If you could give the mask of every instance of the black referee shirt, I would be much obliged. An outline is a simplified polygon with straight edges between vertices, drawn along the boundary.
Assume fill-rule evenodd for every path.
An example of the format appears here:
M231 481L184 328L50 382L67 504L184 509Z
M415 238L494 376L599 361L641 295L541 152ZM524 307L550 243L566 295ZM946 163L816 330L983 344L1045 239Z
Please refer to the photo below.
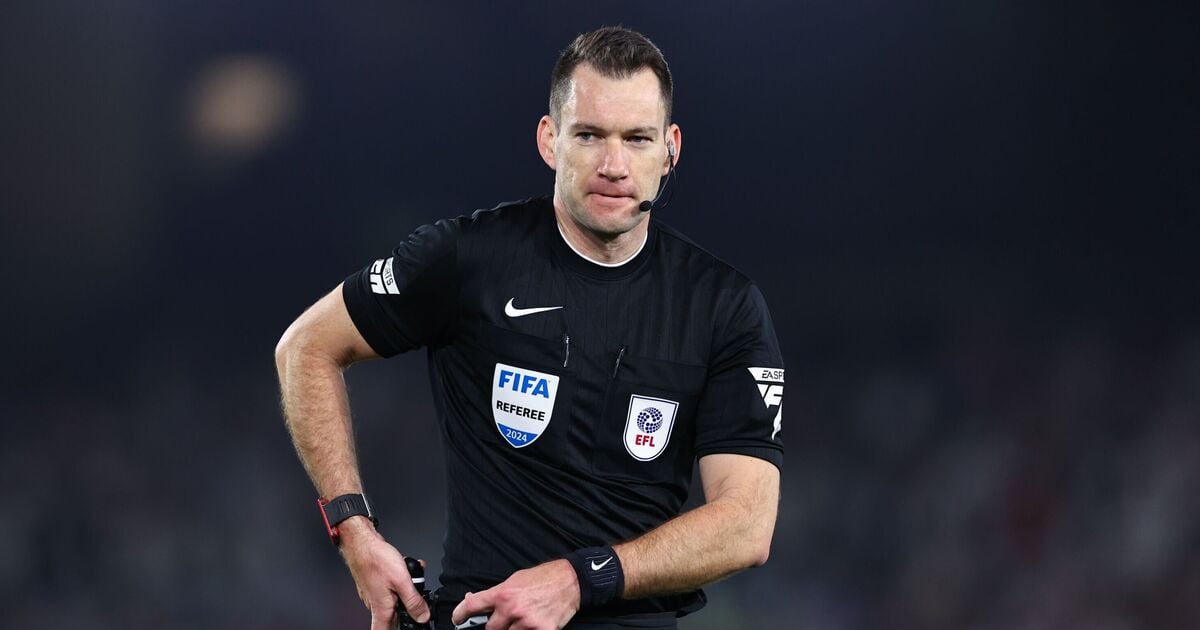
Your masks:
M764 300L750 279L663 224L651 220L645 247L632 259L617 267L598 266L573 251L559 232L550 199L536 198L421 227L389 255L347 278L344 299L356 327L376 352L386 357L423 346L428 348L431 384L445 451L448 504L441 597L456 600L502 582L514 572L561 556L575 549L629 540L677 515L688 494L695 458L711 453L739 453L782 465L783 444L779 433L784 371L780 350ZM683 595L614 602L594 616L694 610L704 603L698 591Z

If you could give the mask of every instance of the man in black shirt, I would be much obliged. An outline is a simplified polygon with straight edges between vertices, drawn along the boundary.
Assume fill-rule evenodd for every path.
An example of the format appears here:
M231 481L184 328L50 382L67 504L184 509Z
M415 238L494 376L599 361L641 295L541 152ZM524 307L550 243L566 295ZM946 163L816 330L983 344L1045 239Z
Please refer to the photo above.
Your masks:
M554 196L515 202L420 228L388 255L360 270L298 318L281 339L276 354L288 426L302 461L326 504L327 523L372 614L372 630L386 628L398 603L420 622L432 614L413 586L401 554L374 530L357 469L342 369L356 361L426 347L447 469L448 515L436 628L490 613L489 628L675 627L675 618L704 606L701 585L766 561L774 527L783 450L780 429L784 369L763 296L748 278L651 217L641 202L652 199L681 153L680 127L670 123L671 77L659 50L642 35L618 27L582 34L559 58L552 80L550 113L538 122L537 149L555 173ZM699 466L706 504L680 515L696 460Z

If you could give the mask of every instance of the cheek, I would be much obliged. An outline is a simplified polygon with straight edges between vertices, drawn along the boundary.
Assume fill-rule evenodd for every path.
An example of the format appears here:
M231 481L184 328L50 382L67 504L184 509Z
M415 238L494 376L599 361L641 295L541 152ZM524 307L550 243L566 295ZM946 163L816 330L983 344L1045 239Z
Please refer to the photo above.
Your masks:
M569 198L576 198L580 196L580 178L575 166L569 161L564 159L560 159L556 171L556 187Z
M564 182L573 183L584 180L586 175L589 171L589 167L587 157L577 152L570 152L562 154L562 158L559 163L559 172Z
M575 172L575 167L569 159L563 158L559 160L557 172L559 180L565 183L569 183L574 182L577 178Z
M639 163L638 173L639 177L643 184L650 182L657 182L659 178L663 175L665 164L654 156L648 156L645 160Z

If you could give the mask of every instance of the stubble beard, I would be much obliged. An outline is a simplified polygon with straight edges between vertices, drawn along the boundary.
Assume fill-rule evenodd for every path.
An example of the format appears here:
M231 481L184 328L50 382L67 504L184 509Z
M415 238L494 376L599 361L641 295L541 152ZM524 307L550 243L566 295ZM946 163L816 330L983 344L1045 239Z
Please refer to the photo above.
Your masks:
M579 207L573 208L569 204L566 208L567 213L576 226L605 242L611 242L636 229L642 220L641 213L632 215L623 214L612 217L607 221L599 221L586 209L586 200L581 198Z

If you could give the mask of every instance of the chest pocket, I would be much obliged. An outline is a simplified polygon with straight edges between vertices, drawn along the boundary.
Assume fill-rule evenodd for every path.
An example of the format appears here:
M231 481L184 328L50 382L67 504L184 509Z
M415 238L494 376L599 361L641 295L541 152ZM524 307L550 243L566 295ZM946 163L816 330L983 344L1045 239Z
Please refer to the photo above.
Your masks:
M621 359L609 384L603 413L593 435L592 471L599 476L627 483L677 487L686 495L692 472L694 425L696 409L706 378L706 367L624 355Z
M573 372L563 367L566 349L563 342L508 330L480 321L475 332L476 353L471 360L481 381L488 378L489 385L483 393L488 409L484 414L485 426L471 427L483 444L515 457L554 464L570 461L569 454L585 452L582 438L570 420L570 410L575 399L576 378Z

